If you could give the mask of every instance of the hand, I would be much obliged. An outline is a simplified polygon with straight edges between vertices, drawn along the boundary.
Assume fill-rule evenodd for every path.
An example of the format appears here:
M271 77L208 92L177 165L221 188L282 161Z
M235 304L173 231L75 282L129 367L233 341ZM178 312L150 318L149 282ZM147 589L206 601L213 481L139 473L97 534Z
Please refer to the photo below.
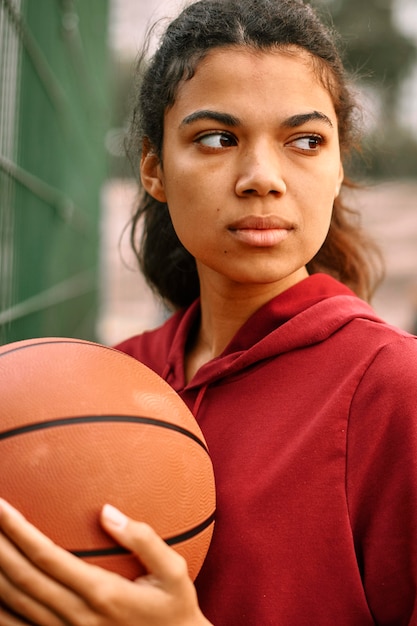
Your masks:
M136 555L149 573L132 581L94 565L88 564L56 545L32 525L17 511L6 502L0 499L0 626L20 626L29 622L41 626L211 626L200 611L194 586L188 574L185 560L168 546L148 525L131 520L109 505L104 506L101 516L102 525L113 538ZM1 606L7 606L14 614L4 611Z

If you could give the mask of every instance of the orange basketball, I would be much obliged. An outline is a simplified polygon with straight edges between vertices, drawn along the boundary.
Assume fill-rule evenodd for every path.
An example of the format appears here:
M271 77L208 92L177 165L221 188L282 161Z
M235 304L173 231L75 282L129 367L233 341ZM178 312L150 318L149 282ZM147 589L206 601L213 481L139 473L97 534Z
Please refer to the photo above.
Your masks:
M154 372L134 359L114 349L83 340L63 338L44 338L21 341L0 347L1 402L0 407L0 495L14 505L34 524L58 544L84 559L133 579L143 572L137 560L114 542L100 526L99 513L105 502L114 505L133 518L149 523L187 561L191 578L195 578L206 556L214 527L215 489L212 465L204 438L194 417L174 390Z

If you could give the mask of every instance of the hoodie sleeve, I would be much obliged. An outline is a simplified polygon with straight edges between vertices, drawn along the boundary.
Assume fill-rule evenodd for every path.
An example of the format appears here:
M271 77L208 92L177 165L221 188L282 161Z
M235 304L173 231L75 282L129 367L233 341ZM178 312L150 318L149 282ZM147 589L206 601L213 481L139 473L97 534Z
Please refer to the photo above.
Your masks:
M409 336L399 338L380 349L362 377L352 403L349 422L347 458L347 498L358 562L369 607L378 625L417 625L417 394L417 339Z

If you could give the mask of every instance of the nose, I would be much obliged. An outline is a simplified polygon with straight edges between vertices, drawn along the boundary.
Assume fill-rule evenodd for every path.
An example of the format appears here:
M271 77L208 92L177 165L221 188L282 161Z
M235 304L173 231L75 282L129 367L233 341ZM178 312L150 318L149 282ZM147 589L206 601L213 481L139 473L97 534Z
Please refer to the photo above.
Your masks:
M239 164L239 172L235 187L235 191L238 196L251 196L256 195L262 197L268 196L270 194L278 196L285 194L286 190L286 185L283 174L277 147L266 146L263 142L249 149L242 155Z

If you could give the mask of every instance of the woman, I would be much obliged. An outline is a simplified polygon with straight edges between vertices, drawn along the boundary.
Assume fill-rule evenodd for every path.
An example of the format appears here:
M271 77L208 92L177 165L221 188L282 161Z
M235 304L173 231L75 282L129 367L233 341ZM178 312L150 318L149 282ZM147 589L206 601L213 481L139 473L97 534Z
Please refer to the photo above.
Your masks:
M143 76L130 136L130 153L139 160L143 191L131 236L136 246L136 226L144 216L145 228L139 259L149 283L176 312L160 329L127 340L118 347L146 363L171 384L195 414L208 442L216 475L218 511L213 542L194 589L183 561L146 526L107 505L102 514L103 527L144 563L150 574L133 583L86 564L57 548L4 502L0 508L0 599L16 613L41 626L92 624L133 625L327 625L350 626L417 624L416 581L417 339L383 323L363 300L372 292L374 274L365 239L340 199L346 180L342 163L353 145L354 105L333 39L311 9L298 0L202 0L188 7L169 27ZM26 623L3 610L0 615L2 626Z

